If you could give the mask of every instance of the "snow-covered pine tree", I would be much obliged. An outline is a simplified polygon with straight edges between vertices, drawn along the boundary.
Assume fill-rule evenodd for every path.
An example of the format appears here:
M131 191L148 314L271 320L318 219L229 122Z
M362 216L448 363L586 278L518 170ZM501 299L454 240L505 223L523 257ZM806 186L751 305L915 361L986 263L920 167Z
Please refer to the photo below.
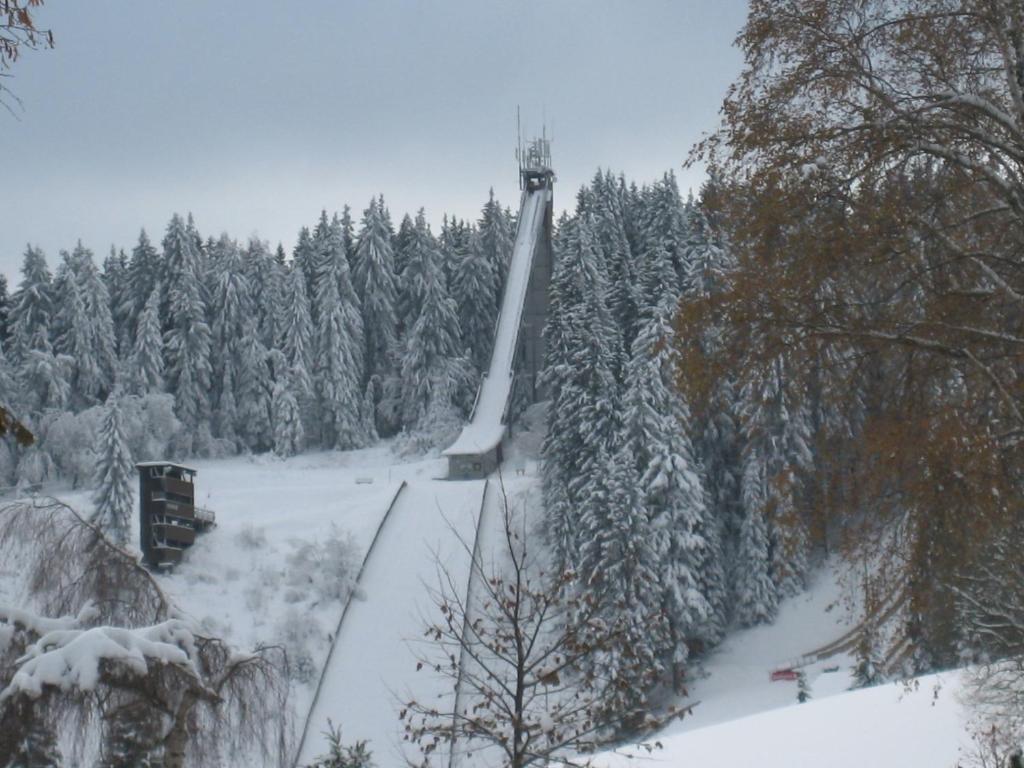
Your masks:
M363 389L363 362L364 340L359 304L350 278L348 261L345 255L341 224L327 228L314 292L317 306L316 353L313 378L318 399L321 439L323 446L344 450L362 446L366 439L361 426L361 404Z
M0 274L0 344L7 345L9 340L9 319L11 300L7 279L5 275Z
M299 399L309 396L313 391L310 371L312 366L313 330L305 278L301 268L293 263L285 278L278 342L276 346L284 355L284 361L293 378L293 390Z
M271 421L271 411L272 385L268 360L268 351L261 341L257 317L251 316L244 323L240 341L237 390L238 417L237 432L250 451L259 452L269 449L273 442L273 431Z
M213 290L212 347L219 352L212 360L212 373L215 384L213 394L216 405L214 417L214 435L234 443L238 438L242 420L238 411L241 400L239 389L244 377L241 370L243 350L250 320L254 317L255 309L245 268L245 260L239 246L226 235L222 235L211 251L214 285Z
M314 329L320 329L319 308L322 302L322 293L326 285L324 277L331 274L337 285L339 299L344 310L346 333L359 342L350 353L358 371L358 378L363 381L365 370L365 333L363 324L361 303L355 287L350 254L346 252L344 225L335 214L329 222L323 211L314 235L314 244L317 250L317 276L310 297Z
M628 357L636 329L640 311L640 299L637 295L641 280L638 274L637 258L630 248L625 228L625 216L617 182L611 174L598 171L591 184L594 229L596 241L603 254L607 270L609 290L608 307L622 336L624 354Z
M478 376L486 372L494 342L495 325L499 310L497 287L500 279L494 260L485 250L483 234L474 231L470 235L466 252L457 264L452 280L452 294L458 308L463 348L469 350L471 360Z
M574 220L561 220L556 245L556 265L551 288L551 309L547 331L547 358L545 378L553 395L548 412L548 431L543 445L545 506L548 532L560 568L575 561L578 548L579 519L597 474L605 471L598 460L599 451L609 452L619 425L619 391L614 372L619 353L619 337L606 306L607 290L599 252L594 245L592 230L586 215L579 212Z
M742 475L740 435L735 415L737 407L733 383L727 375L717 381L704 418L700 436L700 456L704 471L704 476L710 520L715 521L723 564L737 563L737 548L744 517L741 495L741 483Z
M720 236L712 227L704 202L705 196L712 194L707 185L702 191L701 198L696 201L688 201L686 211L687 229L687 240L685 244L685 262L687 271L683 278L683 290L687 296L706 297L719 292L728 285L728 275L735 267L735 259L730 248L722 241Z
M591 671L603 684L602 696L609 708L619 713L625 722L645 709L651 684L663 675L662 661L672 643L666 618L661 609L664 576L659 555L659 535L645 509L640 494L640 478L629 446L623 444L608 451L606 446L599 447L594 457L591 492L583 511L577 588L587 593L600 604L605 627L615 627L615 641L597 652L590 660ZM637 679L637 669L645 670L648 680Z
M438 250L422 261L422 283L424 291L420 313L407 336L401 358L401 398L404 426L413 430L440 428L454 424L462 414L458 410L460 401L464 400L469 384L468 363L460 353L458 314L455 301L448 295Z
M96 490L94 496L95 510L91 520L118 546L125 546L129 541L131 529L131 516L134 505L132 491L134 483L133 463L124 428L121 407L116 395L112 395L107 401L105 418L99 437L95 475Z
M771 561L768 527L764 515L767 479L765 463L759 455L757 445L747 445L742 490L744 513L734 564L733 587L735 606L735 617L742 626L773 622L778 610L778 591L770 575Z
M342 210L342 215L340 221L340 231L344 252L348 258L350 271L354 271L354 264L356 252L356 241L354 224L350 206L345 204Z
M92 397L96 392L100 375L88 327L89 321L78 283L71 271L60 270L55 285L55 295L58 309L55 316L55 327L60 329L55 340L56 352L72 360L71 383L72 407L78 409L91 404Z
M160 285L156 285L152 290L138 319L134 343L128 365L128 387L132 393L141 395L162 392L164 385L163 337L161 330L159 312L161 293Z
M373 444L379 440L379 433L376 426L379 409L374 403L382 402L383 392L379 397L376 392L375 381L370 381L364 390L360 413L362 426L365 437L366 444ZM388 424L393 423L394 419L384 419Z
M131 339L137 338L137 325L145 305L159 281L162 268L160 255L151 243L144 228L140 233L137 244L132 250L125 277L125 286L122 311L126 319L126 332ZM161 297L160 308L166 305ZM161 316L161 327L163 330L163 320Z
M282 274L266 243L256 238L251 238L243 254L244 268L249 285L252 305L257 319L258 340L268 349L274 344L278 334L277 324L279 316L279 309L283 293Z
M239 447L239 437L236 431L236 426L239 422L238 409L235 393L237 388L236 375L237 366L231 365L222 368L219 377L217 398L211 421L212 434L218 438L232 451L237 451Z
M646 216L644 208L645 194L634 182L627 184L625 177L620 174L618 181L618 187L621 207L624 215L624 227L630 251L635 254L641 253L645 245L645 236Z
M89 320L89 332L99 371L99 377L96 383L96 397L104 398L113 390L118 365L117 344L117 332L111 312L111 300L101 273L94 261L92 252L79 244L75 252L78 276L82 290L82 297Z
M277 381L274 385L272 400L273 424L273 449L276 455L283 458L295 455L303 450L305 442L305 433L302 416L298 401L293 389L294 385L291 377L285 376Z
M351 305L346 306L341 302L336 281L329 275L324 279L325 285L321 292L317 363L314 376L318 396L321 421L321 440L324 446L345 450L363 445L363 436L360 429L361 387L355 362L355 346L359 341L351 335L347 316L352 310Z
M292 269L300 272L304 280L304 290L307 296L311 296L316 279L319 256L308 227L303 226L300 230L297 242L292 252ZM326 211L323 216L326 217Z
M116 366L116 357L113 325L106 288L92 258L92 253L79 242L73 253L63 252L53 291L56 307L51 328L57 353L67 355L74 361L72 373L72 404L75 409L85 407L106 396L112 387Z
M6 406L9 411L15 412L21 409L22 399L20 389L16 376L16 371L6 354L4 344L0 341L0 406Z
M210 329L206 319L206 308L201 280L203 266L201 256L197 250L196 235L176 213L172 218L163 242L165 270L174 277L168 291L167 329L165 336L166 374L175 399L177 415L187 427L196 430L204 425L210 410L209 396L211 376Z
M814 462L809 446L810 430L806 399L795 395L785 386L784 359L777 355L762 366L751 367L749 380L742 392L743 406L744 437L748 447L744 473L751 474L749 463L753 457L764 464L756 473L764 479L761 494L749 497L744 493L745 506L754 498L762 504L760 514L767 526L770 544L771 565L770 572L780 597L795 594L804 588L810 547L806 521L801 510L801 480Z
M364 383L372 377L387 378L390 372L392 355L396 348L397 315L396 306L398 296L388 216L384 208L382 199L372 199L364 214L356 248L353 273L353 283L361 303L365 341Z
M395 274L400 283L403 272L409 261L409 250L414 238L415 223L412 217L407 212L403 217L401 222L392 242L392 248L394 255ZM401 310L398 316L401 320Z
M9 347L9 356L13 364L18 365L33 346L33 341L37 342L43 338L49 339L53 312L52 278L44 253L39 249L30 245L26 250L21 270L22 280L12 299L9 317L10 338Z
M133 336L129 335L127 305L126 299L128 260L124 251L111 246L109 253L103 264L102 279L108 295L109 309L113 324L115 347L115 351L119 358L127 356L132 346Z
M674 684L682 687L682 664L686 661L689 643L717 642L725 631L725 580L720 546L707 506L701 468L696 461L691 438L692 424L688 407L674 383L678 362L674 353L674 332L672 326L676 304L671 262L665 250L657 249L646 257L647 289L638 334L626 368L622 441L635 462L642 505L659 535L657 550L662 581L662 610L669 623L671 639L666 660L674 665Z
M644 217L642 226L643 238L646 248L658 242L668 251L672 260L677 279L677 286L681 288L690 270L687 262L686 245L688 238L685 210L674 173L670 172L648 189L643 201Z
M565 385L569 382L571 372L567 363L571 343L568 320L570 297L562 299L560 281L552 280L547 321L543 331L546 354L542 376L550 395L546 412L548 427L542 446L542 490L545 514L544 527L548 545L556 554L558 570L569 569L578 552L578 529L573 525L579 521L579 514L570 502L568 491L569 463L572 459L572 441L564 438L564 431L572 425L568 407L568 393ZM560 277L561 237L555 243L555 276ZM570 225L567 215L563 213L558 221L558 232L563 235Z
M404 264L399 279L397 310L398 315L407 335L420 315L424 298L428 288L427 279L436 279L438 274L444 280L440 247L430 230L425 217L425 212L421 207L410 230L403 235L406 241L403 251ZM435 264L439 270L435 272Z
M27 342L27 349L17 369L19 384L29 413L41 413L50 409L64 409L71 397L70 377L73 361L65 355L55 355L49 341L46 326L38 327L34 337Z
M495 276L494 302L497 307L500 303L510 263L513 245L510 223L506 214L496 199L492 188L489 192L489 197L482 209L478 225L480 256L488 261Z
M441 230L438 240L442 256L442 263L447 285L451 286L453 282L453 277L458 265L468 249L469 225L453 216L444 215Z
M885 665L878 628L873 619L867 619L862 627L855 651L856 662L853 671L855 687L866 687L878 684L884 679L885 673L884 669Z

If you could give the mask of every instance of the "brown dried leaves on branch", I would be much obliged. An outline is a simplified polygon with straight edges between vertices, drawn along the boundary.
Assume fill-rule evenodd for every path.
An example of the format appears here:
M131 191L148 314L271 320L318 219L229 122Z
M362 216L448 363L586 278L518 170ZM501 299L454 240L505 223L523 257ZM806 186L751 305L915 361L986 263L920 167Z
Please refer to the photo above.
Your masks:
M0 405L0 438L11 434L18 444L25 447L32 445L35 440L34 435L5 408Z
M741 265L723 294L684 305L679 318L685 365L681 379L699 411L713 390L708 380L729 372L741 382L775 357L784 357L792 388L815 401L819 418L818 498L833 529L843 528L862 548L895 520L906 522L898 556L918 591L918 614L950 610L955 589L977 575L972 567L1021 517L1024 434L1024 6L1014 0L752 0L747 24L738 39L747 64L724 102L722 128L697 148L693 157L710 163L719 189L717 213ZM721 327L723 342L710 352L696 341L707 326Z
M0 0L0 70L6 70L18 59L22 48L33 49L54 47L53 31L37 29L32 13L43 4L43 0Z

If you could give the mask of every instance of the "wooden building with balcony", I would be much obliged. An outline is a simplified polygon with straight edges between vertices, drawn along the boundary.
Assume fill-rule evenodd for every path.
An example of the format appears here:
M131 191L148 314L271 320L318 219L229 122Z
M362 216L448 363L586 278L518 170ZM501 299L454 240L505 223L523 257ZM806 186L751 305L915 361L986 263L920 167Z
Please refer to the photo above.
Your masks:
M168 567L180 562L184 550L194 544L197 534L206 530L214 524L213 513L195 507L195 469L171 462L156 461L137 463L140 484L140 545L145 563L151 567Z

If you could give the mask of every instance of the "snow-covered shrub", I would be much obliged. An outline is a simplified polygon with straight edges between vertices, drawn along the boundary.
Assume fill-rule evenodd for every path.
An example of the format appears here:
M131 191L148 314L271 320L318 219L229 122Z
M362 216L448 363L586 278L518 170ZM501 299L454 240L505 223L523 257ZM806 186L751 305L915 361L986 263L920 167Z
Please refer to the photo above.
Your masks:
M47 482L56 478L57 471L53 461L47 452L37 444L26 450L18 463L16 475L17 484L21 487L31 486Z
M351 594L360 563L359 550L350 533L342 533L333 523L330 534L318 542L305 541L294 543L295 549L287 558L287 585L296 589L306 590L315 601L344 601Z
M174 413L174 397L168 394L150 394L142 396L129 396L121 398L121 406L124 414L125 428L129 445L136 461L157 460L179 455L169 453L170 445L182 427Z
M322 629L313 614L297 606L289 606L276 622L275 641L284 648L287 655L289 674L291 678L302 684L314 683L317 673L317 666L311 646L318 641L325 639Z
M72 487L88 486L91 482L95 465L95 455L94 451L103 415L102 408L91 408L76 414L69 412L54 413L43 419L41 444L50 456L60 477L71 483Z
M244 524L235 537L237 544L244 549L249 550L261 549L266 547L267 543L265 529L261 528L257 528L250 524Z
M435 401L428 408L415 427L399 435L395 442L395 451L402 456L423 456L434 450L439 450L454 442L465 422L464 414L457 407L447 402Z
M19 482L30 483L45 482L59 477L77 487L91 485L96 459L95 452L105 413L105 406L94 406L78 413L50 411L39 418L37 449L48 457L48 462L30 450L22 456L17 473ZM178 450L186 440L182 436L182 428L173 411L174 398L165 394L151 394L142 396L125 396L120 399L124 433L133 461L160 459L189 454Z
M356 741L353 745L347 746L342 743L341 736L341 729L328 720L328 729L324 734L327 739L329 748L328 754L319 756L305 768L374 768L375 764L372 758L372 752L368 749L366 741Z

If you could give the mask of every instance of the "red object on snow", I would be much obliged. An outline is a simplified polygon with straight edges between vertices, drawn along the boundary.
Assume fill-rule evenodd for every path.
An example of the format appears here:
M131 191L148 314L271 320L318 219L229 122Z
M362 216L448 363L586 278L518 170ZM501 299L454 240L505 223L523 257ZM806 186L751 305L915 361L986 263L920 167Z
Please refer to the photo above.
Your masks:
M779 669L771 672L770 677L771 682L784 681L797 681L799 677L799 673L795 670L787 668L785 669Z

